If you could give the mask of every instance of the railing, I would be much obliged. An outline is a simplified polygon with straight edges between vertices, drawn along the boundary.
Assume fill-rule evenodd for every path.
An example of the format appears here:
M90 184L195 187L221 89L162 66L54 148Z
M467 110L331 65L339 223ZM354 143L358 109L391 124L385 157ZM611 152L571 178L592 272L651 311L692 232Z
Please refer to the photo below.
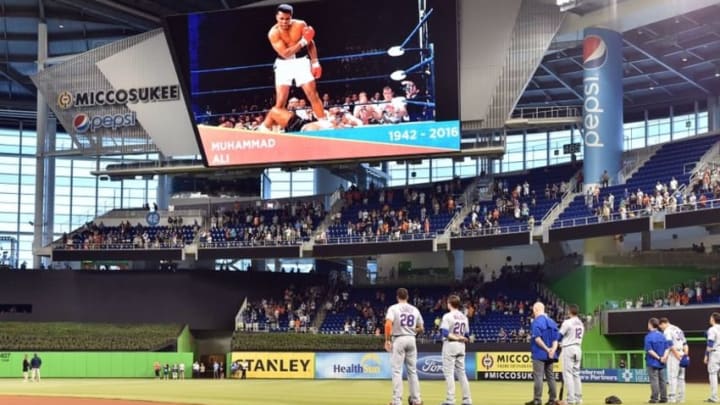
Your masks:
M630 177L646 163L648 159L654 155L663 145L655 145L645 148L637 149L623 153L623 167L617 174L618 184L625 184Z
M161 244L150 243L150 246L137 246L131 242L119 242L115 243L107 242L102 243L90 243L86 245L82 243L74 243L70 245L59 243L53 244L52 248L56 250L75 250L79 251L98 250L139 250L168 249L180 249L188 245L184 242L170 243L159 243Z
M573 118L578 118L582 116L583 106L549 106L547 107L544 106L540 107L526 107L515 109L510 118L517 119L550 119Z
M432 239L442 234L442 230L437 232L421 233L410 233L402 234L398 237L391 235L375 235L371 236L351 235L340 237L336 237L328 238L327 241L316 241L316 244L334 245L341 244L357 244L383 242L399 242Z
M458 226L464 222L465 218L469 213L476 198L476 195L479 200L479 195L480 177L476 177L468 186L463 193L458 199L461 203L462 207L458 210L445 227L441 234L447 237L453 228ZM487 178L481 179L487 181Z
M597 352L584 352L582 356L582 361L583 367L599 369L614 369L618 368L637 369L646 369L645 358L646 353L643 351L599 351Z
M706 169L715 169L720 165L716 161L720 155L720 143L716 143L702 156L698 162L686 163L683 167L683 174L689 174L687 190L692 191L695 184L701 183Z
M553 213L553 211L557 209L560 205L561 204L557 202L552 205L552 206L546 213L542 218L539 223L539 225L546 224L548 219Z
M269 241L261 240L239 241L221 241L207 242L199 241L199 248L233 248L256 247L272 247L295 246L299 246L304 242L309 241L310 237L303 237L293 241Z
M98 217L96 222L100 221L104 218L124 218L133 219L140 218L144 219L150 210L141 208L134 209L112 210ZM163 210L156 211L161 215L166 215L176 217L195 217L204 218L206 214L206 211L201 209L193 209L183 210L185 209L173 211Z
M505 134L499 133L491 134L493 133L477 133L474 138L464 138L461 142L461 150L493 148L500 148L505 149L506 143L506 138ZM464 127L462 131L467 131Z
M565 228L569 227L589 225L601 223L616 222L640 218L646 218L656 214L671 214L691 211L695 211L720 208L720 199L713 199L704 201L697 201L693 203L687 202L676 207L674 211L667 207L658 208L653 206L649 212L647 207L634 210L629 210L625 215L615 212L611 213L609 217L605 218L597 215L560 220L552 225L551 229Z
M466 229L462 231L459 236L453 236L456 237L468 237L487 236L503 234L517 233L526 232L530 231L530 226L526 222L525 224L505 226L499 227L490 227L478 229Z

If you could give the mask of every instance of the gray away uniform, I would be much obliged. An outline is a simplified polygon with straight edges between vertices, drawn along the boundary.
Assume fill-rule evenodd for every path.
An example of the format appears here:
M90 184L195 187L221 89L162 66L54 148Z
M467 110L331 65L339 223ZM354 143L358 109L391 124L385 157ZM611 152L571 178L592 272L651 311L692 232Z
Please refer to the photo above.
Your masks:
M422 402L421 400L419 384L416 367L417 359L416 334L415 330L417 326L423 326L423 319L418 309L412 305L407 303L399 303L391 306L388 310L386 316L386 320L392 321L392 345L391 360L393 391L392 405L401 405L403 393L402 368L404 362L407 372L411 401L418 403Z

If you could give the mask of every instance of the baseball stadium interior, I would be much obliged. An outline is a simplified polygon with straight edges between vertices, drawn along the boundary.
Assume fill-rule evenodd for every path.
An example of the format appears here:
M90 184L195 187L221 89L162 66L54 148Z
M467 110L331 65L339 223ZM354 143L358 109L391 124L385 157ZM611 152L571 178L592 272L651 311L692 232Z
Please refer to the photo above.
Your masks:
M546 315L560 326L577 304L583 328L580 378L588 385L584 403L598 405L611 393L644 400L652 374L643 342L651 318L667 319L685 334L690 362L681 374L688 383L688 402L706 398L708 375L720 371L720 348L707 332L720 301L720 0L142 0L0 0L0 395L28 394L36 385L15 385L24 355L40 354L44 379L280 379L276 386L253 386L258 398L224 402L213 394L148 393L132 398L176 403L309 404L368 403L307 387L306 402L266 398L289 380L385 380L379 400L390 398L391 356L382 349L398 288L406 288L426 327L417 333L417 371L425 403L442 402L445 385L425 389L426 380L444 380L442 351L450 339L443 322L450 296L457 296L468 321L465 370L477 404L490 385L525 380L524 388L499 388L489 404L505 404L503 391L526 390L518 399L530 399L529 381L533 380L534 304L542 301ZM101 397L80 389L32 394ZM564 370L554 369L566 392Z

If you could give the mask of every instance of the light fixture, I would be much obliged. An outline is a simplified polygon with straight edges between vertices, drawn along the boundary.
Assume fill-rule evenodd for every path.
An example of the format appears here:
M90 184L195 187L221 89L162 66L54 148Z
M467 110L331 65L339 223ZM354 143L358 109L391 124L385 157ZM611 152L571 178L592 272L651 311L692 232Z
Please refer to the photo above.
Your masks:
M66 27L65 26L61 24L57 26L59 27L58 28L62 29Z
M655 88L655 87L651 85L649 88L649 90L653 91Z
M681 60L683 62L687 62L688 60L689 59L685 56L683 56Z
M720 72L716 71L714 75L716 78L720 77Z
M395 81L400 81L404 80L407 76L407 74L405 70L397 70L393 72L392 72L390 76L391 79Z
M404 55L405 51L405 49L401 46L394 46L389 48L387 52L389 56L394 57L396 57Z

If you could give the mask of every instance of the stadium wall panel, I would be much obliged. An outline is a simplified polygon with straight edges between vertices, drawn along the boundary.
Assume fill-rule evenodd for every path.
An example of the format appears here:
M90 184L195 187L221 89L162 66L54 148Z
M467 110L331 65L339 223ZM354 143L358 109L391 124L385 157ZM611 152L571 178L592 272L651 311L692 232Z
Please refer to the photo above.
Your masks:
M293 284L299 288L327 283L327 275L290 274L259 272L182 271L176 272L146 271L0 271L0 302L8 304L32 304L32 313L0 313L0 320L19 321L131 323L167 323L188 324L193 329L214 329L233 330L236 314L245 297L251 300L271 296L280 296L287 285Z
M170 365L184 363L185 365L186 378L191 378L191 367L193 360L193 353L164 353L142 352L49 352L45 353L39 352L38 356L42 359L41 374L42 378L154 378L153 364L157 362ZM34 353L10 352L2 352L0 356L0 378L22 378L22 361L26 353L31 359Z
M720 223L720 209L710 209L708 210L694 211L671 214L667 214L665 217L666 228L679 228L697 225L702 226Z
M52 252L52 259L57 262L68 261L81 261L132 260L154 261L167 260L173 260L177 261L182 260L182 249L138 249L134 250L122 249L94 250L76 250L54 249Z
M493 235L473 237L467 237L451 238L450 245L453 250L478 250L517 245L531 245L531 240L529 232L520 232L518 233L513 233Z
M650 217L645 217L620 221L570 227L553 229L549 230L549 238L550 242L591 238L603 236L608 236L646 231L650 230Z
M372 256L380 254L397 253L404 252L408 253L417 252L429 252L433 251L433 240L428 239L426 240L403 241L397 242L357 243L358 244L316 244L313 248L313 257L340 257L363 256Z

